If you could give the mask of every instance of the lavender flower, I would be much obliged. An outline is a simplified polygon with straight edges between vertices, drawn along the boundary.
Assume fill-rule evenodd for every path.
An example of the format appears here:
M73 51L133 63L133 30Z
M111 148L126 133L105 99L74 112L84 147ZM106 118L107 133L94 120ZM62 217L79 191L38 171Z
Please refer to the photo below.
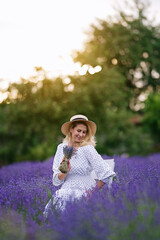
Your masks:
M69 159L75 154L76 150L74 147L70 146L64 146L63 151L65 158Z
M123 158L119 156L114 156L115 162L115 171L118 177L118 181L114 181L110 189L105 185L101 191L95 191L89 199L83 198L73 201L68 201L64 212L54 210L50 215L47 221L44 220L43 215L44 208L51 196L58 189L52 185L52 169L53 157L43 162L30 162L16 163L0 168L0 239L5 239L9 240L18 239L51 240L49 239L66 240L74 239L83 240L91 239L94 240L112 239L120 240L124 239L137 240L143 240L160 239L160 153L143 156L136 156L128 158ZM101 156L107 160L106 156Z
M63 173L67 173L68 169L69 159L75 154L76 150L74 147L70 146L65 146L64 145L63 150L64 157L60 165L59 170Z

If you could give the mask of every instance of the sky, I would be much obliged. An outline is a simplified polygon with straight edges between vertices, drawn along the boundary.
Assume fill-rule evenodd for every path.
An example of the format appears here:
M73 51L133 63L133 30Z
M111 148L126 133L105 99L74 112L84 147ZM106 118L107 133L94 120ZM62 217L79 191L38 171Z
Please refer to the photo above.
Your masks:
M71 55L73 49L81 49L87 36L84 32L89 30L89 25L96 22L96 18L105 19L110 15L113 16L114 12L114 7L117 6L118 2L124 2L124 0L13 0L0 0L0 89L5 90L10 82L18 81L22 77L26 78L34 74L34 67L42 67L52 76L63 76L69 74L73 74L76 70L80 71L80 67L78 64L74 64ZM160 0L153 0L147 14L149 18L155 17L155 22L160 24L160 17L159 13L160 5Z

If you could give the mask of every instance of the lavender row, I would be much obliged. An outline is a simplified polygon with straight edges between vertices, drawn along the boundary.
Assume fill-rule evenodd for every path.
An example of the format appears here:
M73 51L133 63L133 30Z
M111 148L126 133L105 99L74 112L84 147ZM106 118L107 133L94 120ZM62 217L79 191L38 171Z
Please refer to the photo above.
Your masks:
M144 157L137 156L130 158L125 158L118 156L114 156L115 162L115 169L118 179L113 182L111 189L108 189L107 184L101 191L97 191L87 200L83 198L74 202L68 202L65 212L55 211L49 215L49 220L45 220L42 213L45 205L57 188L52 185L52 167L53 157L43 162L30 162L18 163L0 168L0 239L33 239L37 240L46 239L46 240L53 239L61 240L78 239L91 239L96 240L103 239L115 240L130 239L143 240L152 239L156 240L160 239L160 174L160 154L158 153ZM103 158L108 158L108 156L103 155Z

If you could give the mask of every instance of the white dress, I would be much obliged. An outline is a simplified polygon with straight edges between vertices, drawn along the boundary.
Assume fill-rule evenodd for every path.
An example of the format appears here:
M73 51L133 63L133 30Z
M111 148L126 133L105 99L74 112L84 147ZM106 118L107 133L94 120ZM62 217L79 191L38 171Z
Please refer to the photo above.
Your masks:
M53 185L57 186L61 185L61 188L57 190L54 194L52 198L46 206L45 209L44 214L47 215L49 208L54 205L59 208L63 210L65 207L66 201L71 200L78 199L82 197L82 195L86 196L86 191L93 189L96 185L96 181L92 178L91 173L93 168L98 178L98 180L102 180L104 182L110 178L116 175L114 171L111 170L110 166L105 162L101 156L92 145L82 146L84 147L79 147L74 156L71 157L70 161L71 165L71 169L64 180L59 180L58 175L60 172L59 167L64 155L63 154L63 147L67 145L67 144L62 143L58 145L56 153L54 158L53 165Z

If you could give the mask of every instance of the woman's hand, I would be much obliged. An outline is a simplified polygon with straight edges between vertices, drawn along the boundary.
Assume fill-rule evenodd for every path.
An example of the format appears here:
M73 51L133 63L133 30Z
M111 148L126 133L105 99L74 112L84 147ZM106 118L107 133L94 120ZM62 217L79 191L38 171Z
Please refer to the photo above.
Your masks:
M93 192L93 190L88 190L84 193L86 193L86 198L88 201L91 196Z
M66 174L68 174L68 172L69 172L71 168L70 159L68 161L68 169ZM63 159L61 163L64 161L65 161L65 157L63 157Z
M104 181L99 180L98 181L97 186L99 190L106 184L103 182Z
M90 189L85 192L86 194L86 199L89 200L89 199L94 192L98 189L97 186L96 187L90 190Z
M65 179L71 168L70 159L68 162L68 168L67 173L59 173L58 176L59 180L61 180L61 181ZM64 160L63 158L62 163Z
M94 191L99 190L106 184L102 181L100 180L98 180L96 187L91 190L87 190L86 193L87 197L86 195L87 200L90 198Z

